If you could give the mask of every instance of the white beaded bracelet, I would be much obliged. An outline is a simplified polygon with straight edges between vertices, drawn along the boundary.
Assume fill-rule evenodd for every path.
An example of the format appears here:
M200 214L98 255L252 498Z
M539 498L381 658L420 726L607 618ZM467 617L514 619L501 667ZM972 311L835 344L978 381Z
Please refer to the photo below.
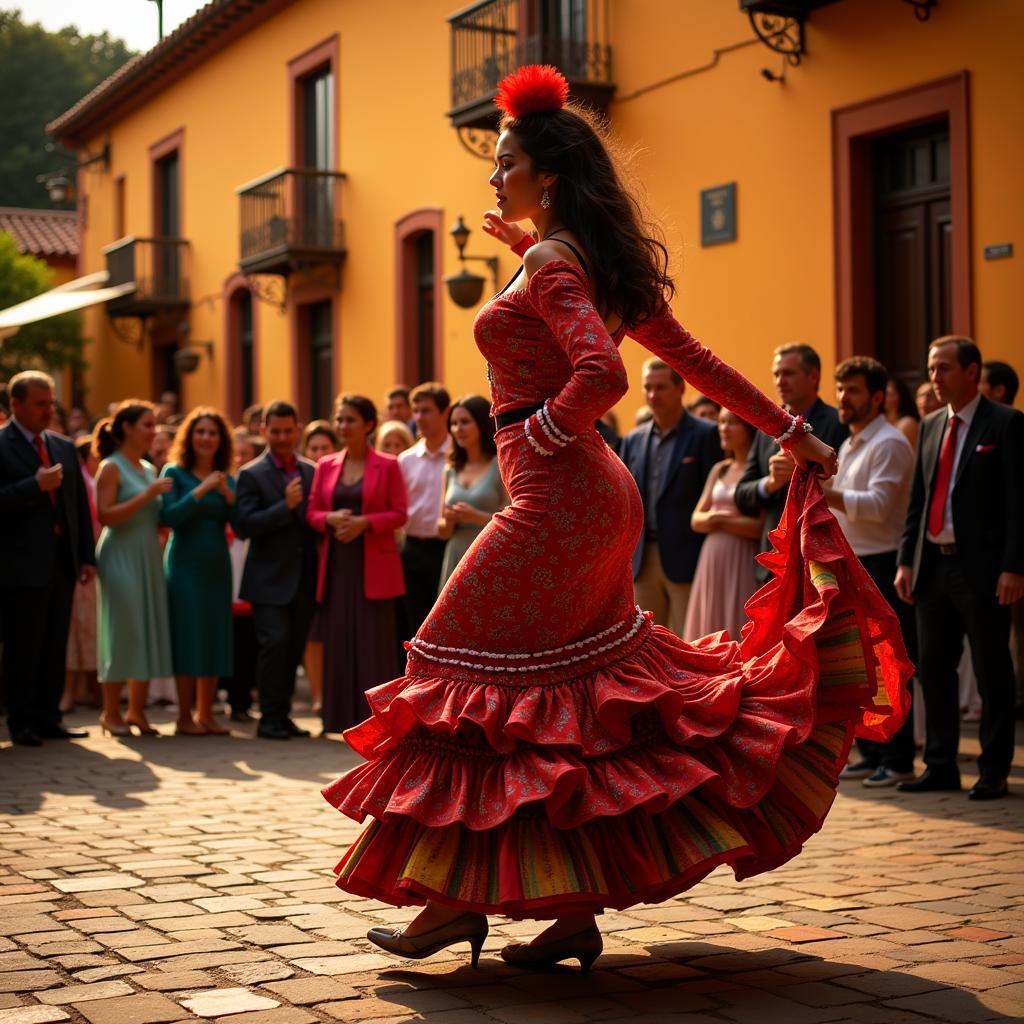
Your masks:
M774 439L777 444L781 445L791 437L797 428L798 422L797 417L791 417L790 424L786 431Z
M533 436L530 429L529 419L524 421L524 433L527 440L536 453L542 456L549 457L555 453L548 450L541 445Z
M546 400L540 411L556 436L566 443L571 443L576 439L576 435L568 435L559 428L551 415L549 407L550 400Z
M537 413L537 420L543 432L550 442L557 446L562 448L566 447L567 442L557 437L544 414L544 410L540 409Z

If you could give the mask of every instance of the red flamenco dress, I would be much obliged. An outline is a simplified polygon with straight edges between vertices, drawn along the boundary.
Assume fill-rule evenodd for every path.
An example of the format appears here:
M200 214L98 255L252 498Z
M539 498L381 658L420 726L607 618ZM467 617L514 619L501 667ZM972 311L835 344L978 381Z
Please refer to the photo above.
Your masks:
M718 634L687 643L651 621L634 603L630 558L644 521L640 496L629 473L592 426L628 389L622 359L590 299L585 271L558 259L537 270L524 290L505 292L480 310L475 339L491 366L494 413L548 402L549 418L530 416L526 429L550 456L537 453L521 421L496 432L500 472L512 502L480 533L410 646L406 675L367 692L373 716L344 735L365 761L323 791L328 802L367 827L336 868L340 888L400 906L435 900L461 909L521 918L547 918L663 900L689 888L723 862L742 879L784 864L823 825L854 735L882 739L892 735L907 711L905 684L911 672L893 614L846 543L814 477L796 475L772 553L763 556L775 575L746 605L750 620L738 644ZM688 334L666 310L629 333L698 388L774 437L788 429L789 416Z

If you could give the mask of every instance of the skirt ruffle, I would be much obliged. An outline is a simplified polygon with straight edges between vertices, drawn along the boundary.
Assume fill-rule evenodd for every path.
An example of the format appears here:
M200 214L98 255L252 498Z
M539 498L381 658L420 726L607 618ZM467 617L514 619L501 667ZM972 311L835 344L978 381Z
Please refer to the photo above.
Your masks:
M738 644L715 634L690 644L643 618L622 625L620 644L598 644L524 672L500 661L508 656L413 644L406 675L367 693L372 717L345 734L350 746L368 760L323 791L329 802L354 820L374 819L337 867L338 884L347 891L402 905L436 899L464 909L538 918L662 900L686 889L724 862L742 878L770 869L793 857L825 820L854 734L881 740L893 734L908 710L906 683L911 673L895 617L850 550L812 477L795 478L772 553L760 557L775 577L746 604L750 619Z

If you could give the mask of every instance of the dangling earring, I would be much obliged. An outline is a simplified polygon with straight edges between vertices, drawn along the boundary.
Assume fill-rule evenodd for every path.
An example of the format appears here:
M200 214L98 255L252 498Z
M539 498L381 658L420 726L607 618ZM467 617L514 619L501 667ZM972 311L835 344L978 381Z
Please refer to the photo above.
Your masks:
M551 207L551 199L547 187L544 187L540 203L541 208L546 210Z

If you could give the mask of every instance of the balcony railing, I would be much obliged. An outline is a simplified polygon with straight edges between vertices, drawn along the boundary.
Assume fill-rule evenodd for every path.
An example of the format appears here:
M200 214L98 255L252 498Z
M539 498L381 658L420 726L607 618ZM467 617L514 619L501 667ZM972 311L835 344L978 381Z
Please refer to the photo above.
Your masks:
M340 172L300 168L290 168L274 172L237 189L240 200L240 268L243 272L287 275L299 267L341 263L345 256L344 224L341 217L341 196L344 174Z
M188 273L188 241L179 238L159 237L145 238L130 237L120 240L103 250L106 260L109 286L134 282L135 290L108 302L107 308L110 315L146 317L168 310L186 308L190 305Z
M488 128L495 126L496 112L492 102L498 84L504 76L523 64L540 63L555 65L569 81L572 97L605 108L614 90L611 78L608 0L483 0L449 17L451 32L451 108L448 113L454 127Z

